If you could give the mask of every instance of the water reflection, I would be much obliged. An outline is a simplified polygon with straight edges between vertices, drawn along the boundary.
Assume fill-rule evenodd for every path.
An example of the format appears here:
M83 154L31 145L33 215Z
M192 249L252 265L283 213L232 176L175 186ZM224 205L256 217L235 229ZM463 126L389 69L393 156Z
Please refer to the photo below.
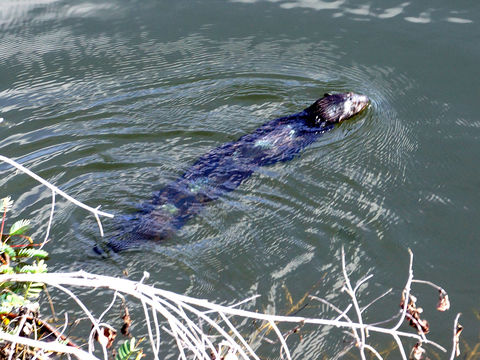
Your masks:
M106 15L107 11L111 11L115 9L115 5L106 3L99 3L87 2L85 3L77 4L72 6L66 7L65 12L65 17L91 17L93 16L98 17L102 17Z
M63 3L59 0L31 0L25 1L5 0L1 2L0 15L0 26L6 27L16 23L24 19L28 19L30 23L42 21L58 21L62 19L77 17L99 17L104 18L108 15L108 11L112 11L118 7L110 3L94 2L84 2L71 5ZM35 10L35 15L31 15Z
M277 3L280 8L287 9L293 9L297 8L310 9L318 11L332 10L332 17L339 17L346 16L357 21L364 21L372 18L383 19L390 19L398 16L403 15L405 21L420 24L426 24L434 21L444 21L457 24L466 24L474 22L467 18L459 16L458 11L443 9L435 9L434 12L431 8L422 10L412 9L411 2L402 2L394 6L385 7L384 3L373 4L370 2L364 4L354 3L348 0L336 0L332 1L316 0L231 0L231 2L242 3L249 3L266 2ZM433 20L432 17L432 12L436 13Z
M149 199L152 193L176 178L202 154L227 141L233 141L271 119L300 110L327 91L354 91L368 95L373 103L363 115L341 125L307 149L295 161L262 169L239 189L209 206L170 242L153 244L151 250L119 254L119 265L86 254L99 239L94 219L60 201L52 235L52 269L75 270L80 268L111 274L127 267L132 277L139 279L146 270L160 286L221 302L255 293L266 294L261 303L282 314L283 284L298 298L319 281L326 297L334 298L341 285L339 250L343 244L354 269L364 274L377 267L383 280L405 275L398 259L399 250L418 242L433 256L433 247L425 238L445 239L438 229L437 213L431 212L432 221L425 221L428 210L443 209L447 231L462 231L449 220L462 213L465 203L475 210L475 155L473 147L459 146L464 132L478 144L480 123L474 110L469 114L468 99L477 93L467 85L476 69L474 42L465 36L470 27L446 26L441 21L462 24L472 23L462 11L426 8L422 3L396 1L355 3L349 0L244 0L213 6L192 2L180 11L174 7L178 2L145 2L146 9L130 1L111 3L36 1L4 1L0 9L2 78L0 93L0 152L15 158L83 201L119 213L128 213L137 204ZM5 193L26 193L25 197L17 196L26 216L43 225L49 209L50 193L27 182L17 181L16 174L1 168ZM319 359L321 350L330 346L333 354L342 345L342 335L327 339L326 329L308 333L300 351ZM451 190L470 180L469 203ZM460 149L473 153L468 180L466 170L458 171L466 156ZM459 54L453 54L455 39L462 39L462 69L456 69ZM448 151L437 146L439 137L457 137ZM271 22L256 10L269 5ZM393 30L389 20L400 22L408 29ZM212 17L221 5L226 21ZM419 37L410 29L424 23ZM105 223L106 233L117 230L114 224ZM369 20L368 24L350 21L347 27L345 20ZM281 16L296 26L283 26ZM427 26L436 22L440 24L434 32ZM311 313L317 315L325 310L317 306ZM426 55L425 45L436 51ZM460 99L460 108L451 105Z
M299 7L302 8L308 8L316 10L324 10L339 9L347 2L344 0L331 1L315 0L299 0L297 1L287 1L280 4L281 7L287 9Z
M448 17L447 16L446 21L453 23L464 24L468 24L473 22L472 20L464 18L456 17Z
M30 11L38 7L45 7L60 0L31 0L27 1L9 0L4 0L1 2L0 13L0 26L4 26L21 19L28 15Z
M406 21L419 24L424 24L429 23L432 21L431 17L431 13L427 11L428 12L422 12L417 16L409 16L404 18Z
M33 113L29 119L17 122L15 129L0 140L0 144L29 146L16 151L16 156L42 169L60 164L66 175L59 179L65 189L81 191L82 185L68 174L90 173L90 183L103 181L98 193L105 191L119 212L127 211L131 203L148 199L151 193L176 177L201 154L224 142L234 140L272 118L299 111L326 91L353 91L366 94L372 99L371 108L356 120L349 121L308 149L298 160L286 167L278 166L262 170L241 188L205 211L178 236L183 242L196 244L190 253L183 245L181 252L192 257L192 268L200 273L208 260L198 261L198 245L203 243L208 254L231 256L230 247L245 252L245 258L256 258L253 254L267 254L278 261L288 262L292 254L300 252L299 261L311 262L312 258L302 255L313 246L308 239L311 234L324 239L344 228L355 228L361 233L373 232L382 239L387 229L398 221L398 216L385 200L385 192L392 184L404 181L406 160L416 147L415 140L398 116L398 110L409 106L411 99L405 94L415 85L414 81L390 66L364 66L348 60L333 42L283 39L259 41L250 36L219 41L197 34L191 34L173 41L159 41L152 38L140 43L128 43L128 39L111 33L93 34L96 36L74 35L66 29L57 36L65 40L72 36L75 41L59 41L42 34L27 40L32 44L50 43L36 62L46 69L34 79L26 75L33 70L26 57L22 75L0 94L5 113L28 109ZM69 60L57 68L50 67L48 54L56 51L69 53ZM150 264L143 259L142 268L154 272L158 264L154 258ZM249 264L250 271L257 269L260 259ZM382 174L384 168L394 168L391 173ZM18 58L17 53L6 53L9 58ZM252 243L252 239L262 239L262 243ZM277 234L280 223L284 233ZM156 251L164 253L163 244Z

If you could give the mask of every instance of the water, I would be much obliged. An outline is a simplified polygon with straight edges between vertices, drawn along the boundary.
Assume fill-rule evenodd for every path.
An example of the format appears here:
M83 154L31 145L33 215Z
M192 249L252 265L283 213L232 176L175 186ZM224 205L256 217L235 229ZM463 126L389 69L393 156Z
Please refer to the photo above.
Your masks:
M3 0L0 9L0 141L0 154L15 159L85 203L118 214L131 213L137 204L150 199L151 194L182 174L202 153L251 131L267 121L303 109L326 91L353 91L370 96L372 104L364 114L337 127L290 162L261 169L235 191L208 206L169 242L156 245L146 253L132 250L104 260L90 250L100 239L93 216L59 199L49 246L51 269L59 271L84 270L120 276L124 268L132 279L140 279L144 270L151 273L150 281L163 288L226 304L259 293L253 307L281 314L289 311L285 288L297 302L307 291L343 305L340 248L344 246L355 280L366 274L376 275L360 293L366 303L392 286L395 293L380 302L367 318L372 321L388 317L397 311L399 293L407 277L409 247L415 254L415 276L441 284L449 292L453 307L447 314L434 313L435 291L419 286L415 287L432 327L431 338L449 347L454 314L462 311L463 338L471 347L478 342L478 256L479 180L478 60L480 56L480 5L470 2L434 2L285 0L275 1L153 1L81 2L46 0L19 1ZM11 195L17 200L14 211L19 218L30 217L35 225L34 237L41 239L46 227L51 196L48 189L0 164L2 196ZM304 329L302 343L291 337L295 358L331 357L345 348L345 337L332 329ZM333 316L324 306L311 302L298 315ZM380 337L372 340L379 350L389 348L392 339ZM100 313L109 300L97 300L90 305ZM113 221L104 220L107 236L117 228ZM138 335L147 333L139 321L132 331ZM58 300L59 311L73 307ZM172 356L167 347L163 356Z

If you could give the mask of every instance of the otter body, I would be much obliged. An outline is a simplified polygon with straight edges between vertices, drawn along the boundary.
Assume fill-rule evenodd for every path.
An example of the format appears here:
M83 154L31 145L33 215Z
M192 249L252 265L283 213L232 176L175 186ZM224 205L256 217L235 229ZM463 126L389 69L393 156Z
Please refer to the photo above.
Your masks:
M351 93L343 94L327 94L302 112L270 121L258 128L255 132L243 136L235 142L226 143L202 156L178 179L154 194L152 200L143 204L139 212L130 216L121 217L126 227L120 236L112 239L107 244L110 249L118 251L141 246L145 241L166 239L172 235L202 209L203 205L218 198L223 194L234 190L259 167L290 160L304 148L312 143L320 136L333 128L335 124L356 115L369 104L368 97Z

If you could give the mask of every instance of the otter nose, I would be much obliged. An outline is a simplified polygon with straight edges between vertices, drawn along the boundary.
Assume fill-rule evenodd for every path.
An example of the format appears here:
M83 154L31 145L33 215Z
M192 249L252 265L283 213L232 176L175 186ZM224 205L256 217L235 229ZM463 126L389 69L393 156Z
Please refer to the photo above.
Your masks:
M370 103L370 99L367 96L353 93L355 94L352 94L352 101L358 105L359 105L360 108L363 109Z
M352 94L352 98L356 101L357 101L361 103L369 103L370 101L370 100L367 96L363 95L356 94Z

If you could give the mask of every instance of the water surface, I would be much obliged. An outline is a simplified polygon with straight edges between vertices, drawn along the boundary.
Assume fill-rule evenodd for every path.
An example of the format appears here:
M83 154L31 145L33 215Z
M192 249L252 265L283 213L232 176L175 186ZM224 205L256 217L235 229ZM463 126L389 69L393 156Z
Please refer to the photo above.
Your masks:
M81 2L48 0L16 1L4 0L0 9L0 118L0 154L13 158L83 202L117 214L130 213L153 193L181 175L200 155L225 142L232 141L272 119L301 110L327 91L352 91L370 96L372 104L364 114L335 128L292 161L260 169L237 190L210 204L168 243L156 244L147 251L128 251L108 260L98 257L90 249L101 240L93 216L59 199L48 251L52 271L84 270L119 275L126 268L131 279L139 279L145 270L151 273L150 281L163 288L224 303L260 294L253 307L281 314L289 310L285 287L297 301L308 291L343 305L340 250L344 246L355 280L370 272L376 277L360 293L366 303L390 287L397 289L366 317L373 322L397 312L399 292L407 277L408 247L415 253L415 276L442 284L450 294L453 304L451 312L442 315L429 310L436 300L435 291L416 286L431 323L432 338L448 346L455 312L463 312L464 338L471 347L478 341L476 311L479 307L478 270L479 166L480 140L478 62L480 57L479 6L471 2L425 2L322 0L238 1L153 1ZM16 200L15 214L34 220L37 239L45 232L50 202L50 191L1 164L2 196L12 195ZM295 358L329 358L346 348L345 337L332 329L305 329L300 343L292 337ZM298 315L311 316L333 316L325 307L312 302ZM379 350L388 348L391 338L373 339ZM116 230L115 222L104 220L107 236ZM139 322L133 329L138 335L147 333ZM104 300L95 300L91 307L104 309ZM166 347L164 357L173 356Z

